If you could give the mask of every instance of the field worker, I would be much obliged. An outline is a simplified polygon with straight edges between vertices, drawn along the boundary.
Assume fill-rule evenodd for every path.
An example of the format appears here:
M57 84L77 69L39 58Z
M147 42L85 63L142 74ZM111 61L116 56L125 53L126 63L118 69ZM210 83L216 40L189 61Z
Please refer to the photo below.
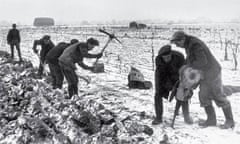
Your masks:
M78 95L78 77L75 71L76 69L75 63L78 63L82 68L93 71L93 67L91 67L83 63L83 58L100 58L102 57L102 53L96 54L89 54L88 51L92 50L94 47L99 45L99 41L93 38L90 38L86 41L88 42L80 42L72 45L66 48L62 54L58 59L59 60L59 64L68 83L68 87L69 97L70 98L74 95Z
M7 35L7 42L10 46L11 50L11 57L13 60L14 56L14 46L16 47L18 54L20 63L21 62L22 62L21 52L20 47L21 38L20 37L20 33L18 29L16 29L16 24L12 24L12 29L10 29Z
M73 44L78 42L78 40L77 39L73 39L69 42L71 43L61 42L56 46L54 47L50 50L49 51L46 56L46 62L48 63L50 71L52 78L52 85L53 89L59 88L60 90L62 87L64 77L60 67L58 63L58 59L59 57L67 47Z
M230 102L227 99L223 92L223 89L221 75L221 67L208 48L204 42L197 38L193 36L185 34L183 31L178 31L173 34L171 39L171 43L173 43L177 46L185 49L187 56L187 65L193 68L201 71L203 76L200 82L200 88L199 95L200 105L204 108L207 115L207 121L200 121L199 124L201 127L216 126L217 121L216 120L216 116L214 108L212 104L212 100L214 100L217 106L222 107L222 109L226 119L225 123L220 128L226 129L234 127L234 123L232 111Z
M44 35L41 39L37 40L35 40L33 44L33 48L32 48L35 54L36 52L37 56L38 54L37 46L39 45L41 46L40 55L40 62L38 72L38 76L41 77L43 73L45 60L46 58L46 56L50 49L51 49L55 46L53 42L51 40L49 35Z
M163 107L163 98L164 98L168 99L169 95L169 92L172 91L176 83L179 79L179 72L180 68L184 65L185 61L183 54L179 52L172 50L170 45L165 45L160 49L155 61L156 62L155 79L155 95L154 99L155 103L155 109L156 117L153 121L152 124L154 125L162 123ZM189 114L189 108L188 101L184 101L182 105L182 109L184 117L184 121L188 124L192 124L194 122L193 121Z

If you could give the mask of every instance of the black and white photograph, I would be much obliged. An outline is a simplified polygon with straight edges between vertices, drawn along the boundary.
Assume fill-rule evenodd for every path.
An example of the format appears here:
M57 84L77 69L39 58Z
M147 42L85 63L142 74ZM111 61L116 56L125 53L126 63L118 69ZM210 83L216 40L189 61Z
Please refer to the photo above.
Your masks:
M0 144L240 144L240 78L240 0L94 0L0 0Z

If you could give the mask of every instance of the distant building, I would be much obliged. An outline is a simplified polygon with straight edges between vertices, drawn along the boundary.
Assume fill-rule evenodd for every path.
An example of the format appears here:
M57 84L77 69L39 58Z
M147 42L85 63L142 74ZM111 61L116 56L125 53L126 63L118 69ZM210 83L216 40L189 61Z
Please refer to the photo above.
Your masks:
M130 22L129 27L129 28L133 28L137 29L138 27L138 26L137 22L133 21L134 22Z
M43 17L37 17L39 18L35 18L34 21L33 25L36 26L53 26L54 24L54 19L53 18Z
M147 25L145 24L139 23L138 26L139 29L143 29L147 27Z
M143 29L147 27L147 25L142 23L138 23L134 21L129 23L129 28L139 29Z

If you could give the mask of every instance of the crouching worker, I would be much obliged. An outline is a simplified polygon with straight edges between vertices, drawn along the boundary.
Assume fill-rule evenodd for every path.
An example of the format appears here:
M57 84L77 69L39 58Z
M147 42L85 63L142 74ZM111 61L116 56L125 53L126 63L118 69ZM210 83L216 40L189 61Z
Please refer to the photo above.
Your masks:
M152 124L154 125L162 123L163 107L163 98L168 99L169 95L170 94L168 93L172 91L174 87L176 82L178 82L179 78L179 72L180 68L184 65L185 61L183 54L179 52L172 50L170 45L165 45L160 49L157 57L156 58L155 83L155 98L154 96L155 108L156 117L153 121ZM193 121L189 114L189 106L187 101L183 102L182 103L182 109L184 117L184 121L189 124L193 124Z
M56 46L54 47L47 53L46 60L49 66L50 71L52 78L52 85L53 89L59 88L60 89L62 88L62 84L63 84L64 77L59 64L58 61L58 59L65 49L69 46L78 42L78 40L77 39L73 39L69 42L71 43L61 42Z
M96 54L89 54L88 51L92 50L94 47L99 45L99 44L98 40L91 38L90 38L86 41L88 42L82 42L74 44L66 48L62 54L58 59L59 60L59 64L64 75L68 83L68 87L69 97L70 98L74 95L78 95L78 77L75 71L76 69L75 63L77 63L83 68L92 71L94 70L94 67L91 67L83 63L83 58L100 58L102 57L102 53Z
M50 49L51 49L55 46L53 42L51 40L49 35L44 35L41 39L37 40L35 40L33 44L33 48L32 48L35 54L36 52L37 56L38 54L37 46L39 45L41 46L40 55L40 62L38 71L38 75L41 79L41 77L43 73L45 60L46 58L46 56Z

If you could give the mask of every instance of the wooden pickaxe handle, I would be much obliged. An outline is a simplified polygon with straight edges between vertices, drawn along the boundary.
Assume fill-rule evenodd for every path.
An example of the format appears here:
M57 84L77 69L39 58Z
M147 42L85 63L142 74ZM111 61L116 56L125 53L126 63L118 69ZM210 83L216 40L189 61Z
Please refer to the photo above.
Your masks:
M180 106L181 108L182 102L178 100L177 99L175 107L174 114L171 125L172 128L174 128L174 125L176 117L178 113Z
M111 42L112 38L110 36L109 38L105 45L102 49L100 53L103 53L104 51L107 47L110 42ZM98 57L94 63L94 65L98 62L99 58Z
M113 34L111 34L106 31L102 29L99 29L99 32L101 32L107 35L112 39L118 40L117 41L121 44L123 43Z

